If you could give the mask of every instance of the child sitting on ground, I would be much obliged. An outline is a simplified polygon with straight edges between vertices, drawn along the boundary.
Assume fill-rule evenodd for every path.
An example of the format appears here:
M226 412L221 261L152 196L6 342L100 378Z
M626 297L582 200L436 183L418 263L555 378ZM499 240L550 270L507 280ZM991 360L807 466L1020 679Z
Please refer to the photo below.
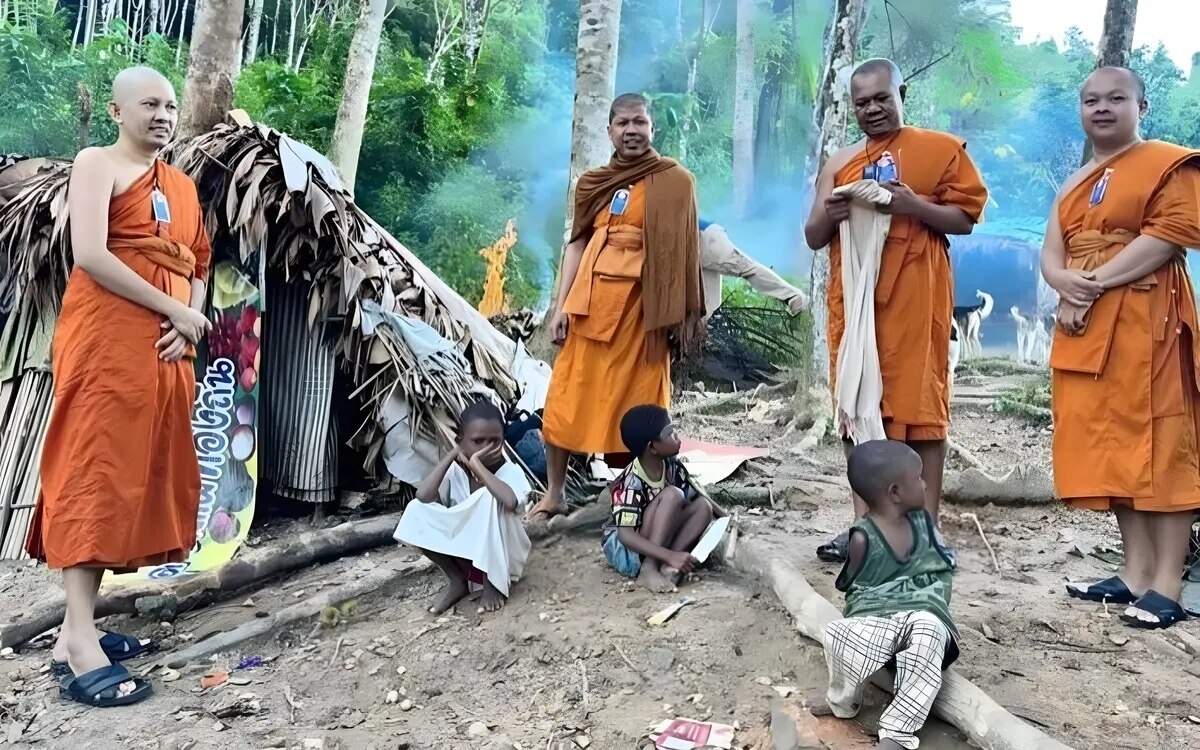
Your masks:
M715 516L725 515L692 479L678 458L680 443L667 411L656 405L641 405L628 410L620 422L622 441L634 459L601 495L600 503L610 503L613 515L604 530L603 548L606 559L618 573L637 580L652 591L662 593L674 591L680 578L694 569L698 561L689 553Z
M523 470L504 457L505 427L501 412L489 402L479 402L465 408L457 423L457 448L449 452L417 488L415 500L405 510L393 536L397 541L418 548L441 569L449 580L441 596L429 610L434 614L442 614L468 595L471 583L481 587L479 613L497 610L505 605L512 584L520 578L532 546L520 518L532 489Z
M866 681L881 667L895 665L894 697L879 721L879 748L913 750L920 744L915 734L923 725L942 685L942 672L958 657L958 634L949 612L954 565L925 507L925 490L920 457L903 442L876 440L857 445L847 461L850 486L870 510L851 527L848 559L834 585L846 594L845 618L831 622L825 629L824 648L830 675L827 699L831 713L846 720L859 714Z

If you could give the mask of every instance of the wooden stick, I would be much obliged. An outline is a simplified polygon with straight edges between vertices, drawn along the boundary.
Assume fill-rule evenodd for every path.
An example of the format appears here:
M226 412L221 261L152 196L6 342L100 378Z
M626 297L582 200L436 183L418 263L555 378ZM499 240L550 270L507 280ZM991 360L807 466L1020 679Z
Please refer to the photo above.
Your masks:
M957 455L973 467L978 469L987 473L986 468L982 461L970 451L952 439L947 439L947 446L949 450Z
M409 574L432 567L431 561L422 559L412 563L404 563L396 567L382 566L371 571L354 581L337 588L328 590L283 609L272 616L255 619L232 630L212 636L181 650L167 654L159 661L174 669L180 669L188 663L227 649L257 637L263 636L305 618L317 615L325 608L377 590L382 587Z
M216 569L166 583L148 581L110 590L99 598L96 607L96 618L117 614L135 614L138 610L138 601L150 597L167 597L177 610L201 605L273 576L394 543L392 536L400 514L389 514L367 519L348 522L333 528L308 532L298 535L284 546L252 550ZM0 634L0 647L17 647L61 624L65 611L65 599L60 595L48 602L17 613Z
M984 531L976 513L961 513L960 517L973 520L980 536L988 550L991 556L996 572L1001 574L1001 567L998 561L997 556Z
M944 672L943 685L933 708L933 714L964 732L976 746L993 750L1071 750L1069 747L1015 717L972 683L951 669ZM822 644L826 624L842 616L829 601L816 592L792 562L769 554L751 539L742 539L737 562L739 568L763 578L795 620L798 632ZM873 681L879 688L890 692L895 688L889 679L877 676Z
M638 677L644 681L645 677L635 664L628 657L616 641L610 639L610 642L618 654L622 659Z
M689 404L684 404L672 409L672 414L675 418L685 414L711 410L731 402L744 399L753 399L790 389L794 389L795 381L766 385L760 384L750 391L737 391L704 398Z
M581 660L577 660L580 669L582 680L581 692L584 718L586 720L590 713L590 705L588 685L588 677L585 663Z

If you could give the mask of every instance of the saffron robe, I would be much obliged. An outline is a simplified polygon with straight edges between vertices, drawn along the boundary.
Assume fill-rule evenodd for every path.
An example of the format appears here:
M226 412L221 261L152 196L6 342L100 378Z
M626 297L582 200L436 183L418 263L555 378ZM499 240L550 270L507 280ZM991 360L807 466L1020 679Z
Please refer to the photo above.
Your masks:
M1110 510L1114 499L1130 502L1136 510L1174 512L1200 508L1200 462L1196 366L1200 359L1195 342L1197 309L1192 286L1182 252L1146 278L1104 292L1090 309L1082 336L1068 336L1056 325L1051 354L1054 474L1057 496L1075 507ZM1069 267L1090 270L1110 260L1139 235L1147 235L1187 248L1200 247L1200 152L1158 141L1148 141L1132 148L1092 170L1059 199L1058 214ZM1098 204L1091 206L1093 190L1109 169L1106 187Z
M571 317L567 339L554 364L543 416L543 435L546 442L576 453L621 453L626 451L620 433L620 420L629 409L644 404L670 405L670 359L667 347L655 347L656 358L650 359L647 348L651 343L644 326L642 270L646 255L643 237L646 197L646 181L633 185L623 214L614 216L606 207L594 219L593 231L562 309Z
M41 458L41 490L26 544L27 553L54 568L92 566L127 572L142 566L184 561L196 541L201 482L191 425L195 378L192 355L174 363L160 360L154 343L163 335L161 315L104 289L77 266L69 277L51 348L55 402ZM194 183L183 173L160 161L109 203L108 251L147 281L185 304L190 303L192 278L205 280L211 255ZM168 201L171 222L155 222L150 196L156 184Z
M887 437L903 441L945 440L950 422L948 365L953 298L953 286L948 239L910 216L893 215L883 250L875 292L876 339L883 385L882 414ZM864 168L877 161L884 151L890 152L897 165L899 179L919 195L940 204L958 207L977 223L981 218L989 195L978 170L965 151L965 142L954 135L906 126L884 138L873 138L834 175L835 188L863 179ZM835 235L830 246L831 277L827 286L829 352L839 351L845 325L840 238ZM836 356L831 356L830 383L836 387Z

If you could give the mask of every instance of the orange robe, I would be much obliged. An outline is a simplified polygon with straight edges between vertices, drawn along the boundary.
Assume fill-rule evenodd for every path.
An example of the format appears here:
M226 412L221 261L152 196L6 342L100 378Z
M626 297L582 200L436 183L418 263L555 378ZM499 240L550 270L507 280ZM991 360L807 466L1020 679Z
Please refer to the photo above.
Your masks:
M196 382L191 357L172 363L160 361L154 344L162 335L160 315L107 291L76 266L69 279L51 348L55 402L41 459L41 491L26 545L27 553L56 569L84 565L127 571L143 566L185 560L196 540L201 481L190 422ZM194 183L184 174L160 161L110 203L108 249L142 278L188 305L192 278L205 279L211 254ZM168 201L171 222L155 222L150 195L156 183Z
M1052 353L1053 466L1057 495L1075 507L1108 510L1114 499L1130 502L1136 510L1174 512L1200 508L1200 459L1196 367L1200 357L1196 344L1197 307L1183 252L1144 279L1104 292L1090 310L1083 336L1069 336L1056 327ZM1150 140L1097 167L1060 199L1058 214L1070 267L1091 270L1120 253L1136 235L1148 235L1183 247L1200 248L1200 152ZM1090 206L1093 189L1109 168L1107 189L1098 205Z
M670 356L665 346L657 361L649 361L642 298L642 269L646 253L643 241L646 189L644 180L633 186L623 215L613 216L607 207L597 214L591 237L581 259L580 266L562 309L571 317L567 339L554 364L543 417L543 434L547 443L578 453L625 453L618 423L630 408L644 404L670 405Z
M953 283L947 238L908 216L894 215L884 247L875 295L876 338L883 384L882 414L887 437L902 441L945 440L949 425L949 347L953 302ZM945 133L906 126L888 137L872 140L834 175L835 187L861 180L868 164L878 160L883 151L889 151L898 165L898 178L920 196L960 208L974 221L980 221L989 195L961 139ZM840 239L836 232L829 248L831 275L827 291L828 309L828 344L831 355L830 384L836 383L836 357L844 331L845 319L841 277Z

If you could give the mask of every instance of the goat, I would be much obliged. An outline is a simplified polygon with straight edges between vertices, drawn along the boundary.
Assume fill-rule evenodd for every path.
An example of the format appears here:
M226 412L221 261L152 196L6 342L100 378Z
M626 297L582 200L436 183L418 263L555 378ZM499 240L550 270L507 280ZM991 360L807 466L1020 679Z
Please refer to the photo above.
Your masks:
M982 356L981 331L981 323L988 318L993 310L994 302L992 296L977 289L976 296L981 300L979 304L968 306L954 306L953 311L953 319L957 323L961 337L962 355L964 359L974 356Z

